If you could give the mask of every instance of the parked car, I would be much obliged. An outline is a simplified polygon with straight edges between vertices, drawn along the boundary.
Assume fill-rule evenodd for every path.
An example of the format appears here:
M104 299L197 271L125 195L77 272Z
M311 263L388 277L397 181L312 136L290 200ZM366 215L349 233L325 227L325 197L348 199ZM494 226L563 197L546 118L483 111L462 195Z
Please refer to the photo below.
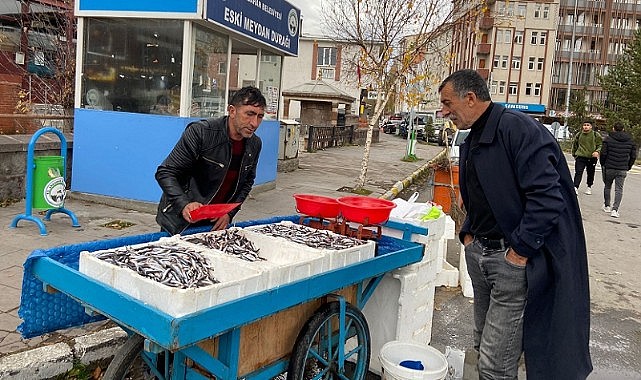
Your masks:
M419 140L424 140L426 139L425 134L425 125L423 124L413 124L412 127L416 132L416 139ZM399 134L402 138L406 138L408 137L408 133L409 125L408 121L403 121L399 126L400 129Z
M458 165L459 159L459 148L460 146L469 134L470 130L466 129L467 130L458 130L454 133L450 148L449 156L450 160L454 165Z

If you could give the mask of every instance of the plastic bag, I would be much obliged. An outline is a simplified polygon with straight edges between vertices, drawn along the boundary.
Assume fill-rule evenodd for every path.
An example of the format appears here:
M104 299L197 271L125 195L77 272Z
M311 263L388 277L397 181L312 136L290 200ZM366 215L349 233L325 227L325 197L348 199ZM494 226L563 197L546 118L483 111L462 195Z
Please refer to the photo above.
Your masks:
M390 213L390 217L401 219L407 218L410 215L416 214L417 210L422 208L426 204L416 203L415 202L419 195L419 192L414 192L407 201L400 198L396 198L391 201L397 205Z

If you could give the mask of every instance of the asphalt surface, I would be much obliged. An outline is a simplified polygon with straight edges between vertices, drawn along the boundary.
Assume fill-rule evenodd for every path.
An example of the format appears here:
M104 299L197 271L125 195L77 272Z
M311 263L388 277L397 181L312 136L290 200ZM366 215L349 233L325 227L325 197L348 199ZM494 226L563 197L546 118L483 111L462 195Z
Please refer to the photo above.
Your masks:
M591 352L595 369L589 380L641 379L641 299L640 295L641 283L639 254L641 217L641 201L637 194L641 189L641 168L635 167L626 180L624 203L618 220L601 211L603 185L598 171L592 195L579 194L589 251L592 310ZM0 357L80 336L106 327L104 322L48 334L24 341L15 330L21 321L18 317L23 262L32 250L76 243L158 231L151 205L114 202L98 203L75 194L64 205L78 216L81 227L74 229L66 216L57 214L46 224L49 235L41 237L35 224L22 220L16 229L7 228L15 216L25 212L25 203L21 202L0 208L0 232L0 294ZM300 153L298 170L286 173L278 173L275 188L251 194L236 217L237 221L296 214L293 193L308 193L338 197L352 194L341 191L356 184L363 155L363 147L348 146L311 153ZM416 154L420 160L415 162L404 162L405 142L396 136L381 134L381 142L372 146L366 188L372 191L371 196L380 196L399 186L400 181L421 172L428 160L440 152L442 147L418 143ZM472 301L461 294L460 288L439 287L436 293L431 345L444 352L447 346L464 351L472 345ZM415 190L420 193L419 202L431 199L430 187L420 178L413 183L403 186L399 196L407 199ZM458 267L460 248L455 240L451 240L448 249L448 262ZM121 229L114 228L116 220L133 224ZM120 204L116 208L108 204Z

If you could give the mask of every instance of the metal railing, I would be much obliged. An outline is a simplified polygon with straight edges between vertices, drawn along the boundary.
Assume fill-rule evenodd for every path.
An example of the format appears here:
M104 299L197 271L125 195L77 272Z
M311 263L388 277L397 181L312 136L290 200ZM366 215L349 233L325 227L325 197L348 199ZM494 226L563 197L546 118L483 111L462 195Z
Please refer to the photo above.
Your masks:
M307 136L307 142L305 147L308 152L312 152L332 147L338 147L348 145L364 145L367 137L367 128L358 128L353 126L332 127L307 126L308 131ZM372 139L372 142L379 142L379 129L374 127Z

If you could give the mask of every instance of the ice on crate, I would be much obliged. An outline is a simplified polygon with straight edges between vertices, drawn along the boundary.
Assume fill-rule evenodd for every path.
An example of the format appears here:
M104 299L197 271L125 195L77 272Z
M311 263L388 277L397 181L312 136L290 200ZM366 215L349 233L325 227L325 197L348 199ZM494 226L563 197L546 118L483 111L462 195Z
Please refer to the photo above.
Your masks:
M293 223L288 221L283 221L279 223L265 224L245 228L254 233L272 237L281 242L288 242L293 243L300 249L310 249L326 256L329 260L329 269L336 269L374 257L375 253L375 242L370 240L362 240L337 234L331 231L318 229Z
M80 256L79 268L81 273L100 281L172 316L177 317L192 313L206 308L251 294L265 289L267 285L265 274L256 269L240 264L221 255L215 255L194 247L187 249L183 247L177 247L175 243L168 241L163 241L129 246L93 252L83 251ZM192 287L174 287L160 283L151 277L146 277L137 272L135 267L130 269L127 265L121 266L116 262L109 262L99 258L115 255L129 255L147 251L156 253L169 247L184 252L189 252L186 256L201 255L208 266L200 270L213 270L213 274L217 282L209 284L196 284ZM171 268L163 267L161 263L150 264L152 271L164 272L173 270ZM165 262L170 267L178 264L170 259Z

